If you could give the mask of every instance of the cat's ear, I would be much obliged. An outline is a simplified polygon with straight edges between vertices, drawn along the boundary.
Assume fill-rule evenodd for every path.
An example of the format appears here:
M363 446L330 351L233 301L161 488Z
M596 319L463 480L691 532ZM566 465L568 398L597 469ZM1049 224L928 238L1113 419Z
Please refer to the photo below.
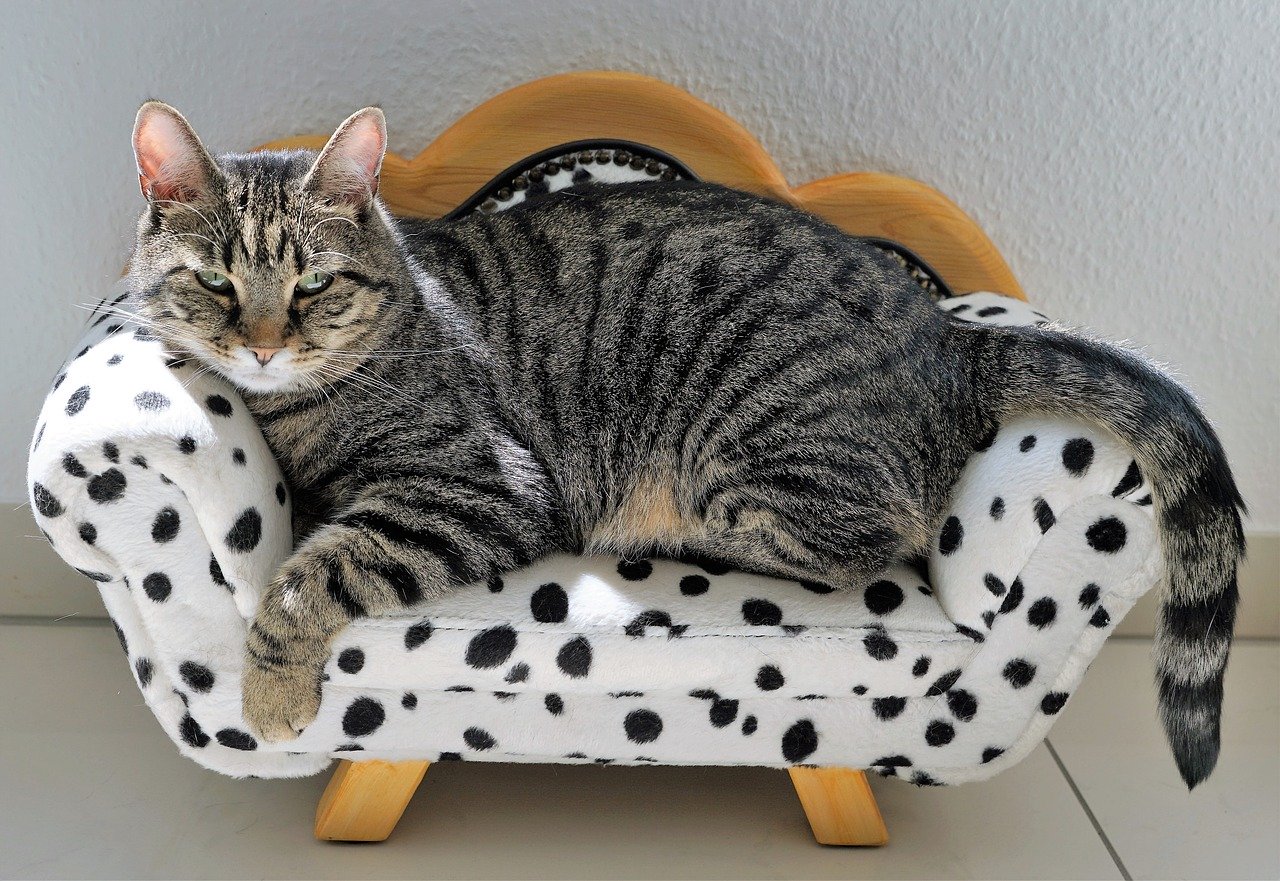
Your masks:
M218 174L216 165L185 118L171 106L158 101L148 101L138 110L133 133L133 144L139 177L139 184L144 197L152 201L167 200L182 202L197 201L207 194L215 182Z
M304 182L304 188L327 201L337 204L364 205L371 201L377 192L379 175L386 148L386 127L383 112L377 107L368 107L355 113L340 125L319 155Z

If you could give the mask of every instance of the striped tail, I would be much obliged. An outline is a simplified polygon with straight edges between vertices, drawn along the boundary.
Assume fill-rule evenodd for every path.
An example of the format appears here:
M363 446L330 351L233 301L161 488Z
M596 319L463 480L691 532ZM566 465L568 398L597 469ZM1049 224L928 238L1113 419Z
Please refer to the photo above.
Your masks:
M1245 553L1241 514L1245 510L1219 439L1188 391L1143 358L1119 347L1043 327L999 327L955 322L954 331L975 363L979 399L996 419L1018 414L1039 413L1083 419L1107 429L1129 447L1142 471L1150 478L1166 573L1156 643L1156 658L1159 710L1179 771L1190 789L1209 776L1218 760L1223 686L1238 601L1237 568Z

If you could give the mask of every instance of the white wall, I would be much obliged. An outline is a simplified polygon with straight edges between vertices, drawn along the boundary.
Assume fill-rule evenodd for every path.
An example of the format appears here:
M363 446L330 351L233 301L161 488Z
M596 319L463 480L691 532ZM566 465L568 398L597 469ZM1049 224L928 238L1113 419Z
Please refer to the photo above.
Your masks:
M25 449L46 384L85 316L71 305L95 299L124 263L139 202L129 146L132 115L143 98L160 97L182 108L214 149L240 149L280 135L327 131L359 105L379 102L389 114L393 150L414 153L463 112L500 90L540 76L571 69L618 68L664 77L728 112L757 134L793 183L846 170L876 169L917 177L948 193L986 228L1030 294L1048 312L1116 337L1139 340L1197 390L1222 433L1253 512L1253 530L1280 528L1277 378L1280 334L1280 3L987 3L647 2L259 3L9 3L0 22L0 268L0 346L7 372L0 422L0 502L22 500Z

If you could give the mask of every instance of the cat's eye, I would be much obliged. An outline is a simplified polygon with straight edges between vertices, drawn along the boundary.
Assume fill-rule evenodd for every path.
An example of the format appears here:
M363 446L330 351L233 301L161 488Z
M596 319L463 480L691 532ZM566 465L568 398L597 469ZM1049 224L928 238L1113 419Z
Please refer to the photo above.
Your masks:
M217 294L228 295L234 293L234 285L228 277L215 270L203 269L193 272L197 280L205 289Z
M330 286L334 279L333 275L325 271L317 270L308 273L302 276L295 285L295 296L312 296L320 293Z

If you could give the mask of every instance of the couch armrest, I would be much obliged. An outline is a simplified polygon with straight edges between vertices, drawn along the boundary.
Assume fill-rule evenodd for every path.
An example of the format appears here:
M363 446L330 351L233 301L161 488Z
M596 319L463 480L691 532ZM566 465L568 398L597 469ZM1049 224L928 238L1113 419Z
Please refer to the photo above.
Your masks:
M131 322L117 319L109 304L100 307L73 357L63 365L44 404L28 461L28 488L37 520L57 552L73 566L101 583L127 579L138 586L153 572L168 576L176 591L191 592L193 606L217 606L221 597L233 603L242 619L254 615L260 594L292 547L290 499L278 466L243 402L228 383L191 363L170 363L159 343Z
M1049 532L1066 522L1068 511L1096 510L1100 523L1113 515L1132 524L1129 507L1145 521L1151 521L1151 492L1130 453L1116 438L1096 427L1072 420L1031 415L1006 422L969 460L953 491L951 503L929 557L930 578L942 607L955 623L985 633L1001 610L1016 605L1024 587L1017 579ZM965 320L997 324L1043 323L1048 319L1024 302L981 292L945 302L942 306ZM1100 554L1104 560L1119 555L1125 539L1119 535L1091 534L1092 521L1059 564L1089 572L1094 562L1078 555ZM1094 585L1105 595L1109 585ZM1090 582L1082 581L1078 589L1085 591Z

